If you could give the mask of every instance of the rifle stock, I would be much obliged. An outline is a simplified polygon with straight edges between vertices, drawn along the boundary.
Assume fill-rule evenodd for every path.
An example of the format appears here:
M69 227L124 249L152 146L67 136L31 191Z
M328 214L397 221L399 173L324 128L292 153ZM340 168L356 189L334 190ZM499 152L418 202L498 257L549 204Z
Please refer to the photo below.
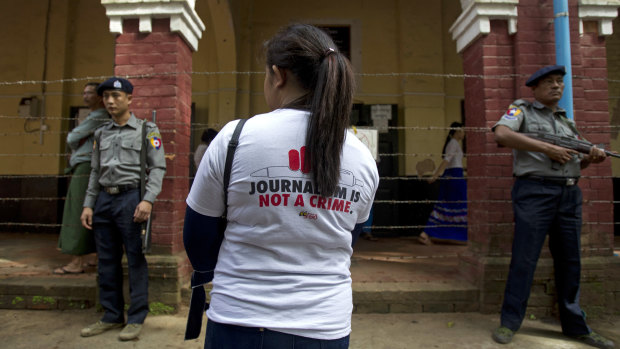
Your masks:
M546 133L523 133L528 137L565 148L574 150L585 154L589 154L591 149L594 145L587 141L570 138ZM606 155L606 156L611 157L620 158L620 154L617 154L608 150L602 149Z

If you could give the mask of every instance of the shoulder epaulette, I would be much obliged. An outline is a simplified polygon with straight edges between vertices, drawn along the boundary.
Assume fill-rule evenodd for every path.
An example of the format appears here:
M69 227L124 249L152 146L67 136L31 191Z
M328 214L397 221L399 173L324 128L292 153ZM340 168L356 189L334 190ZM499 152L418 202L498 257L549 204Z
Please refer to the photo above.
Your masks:
M531 102L528 101L523 99L519 99L515 101L512 104L520 107L523 106L527 107L531 105Z
M107 121L99 125L94 131L95 134L100 134L103 130L104 128L108 127L111 123L113 121L109 120L111 121Z

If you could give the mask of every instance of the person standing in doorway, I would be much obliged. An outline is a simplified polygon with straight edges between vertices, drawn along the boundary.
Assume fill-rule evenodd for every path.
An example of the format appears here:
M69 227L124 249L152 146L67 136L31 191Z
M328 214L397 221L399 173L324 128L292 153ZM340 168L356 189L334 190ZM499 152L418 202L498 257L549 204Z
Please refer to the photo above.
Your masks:
M96 89L100 83L90 82L83 87L83 101L89 109L89 113L83 121L67 135L67 144L71 151L69 163L70 167L65 171L72 174L65 200L62 225L58 243L58 247L62 253L74 256L70 263L54 270L54 274L70 274L83 273L85 265L96 265L95 244L93 233L81 225L80 218L83 203L88 185L88 180L91 170L91 158L94 139L93 134L98 127L110 120L109 116L103 105L102 98L98 96Z

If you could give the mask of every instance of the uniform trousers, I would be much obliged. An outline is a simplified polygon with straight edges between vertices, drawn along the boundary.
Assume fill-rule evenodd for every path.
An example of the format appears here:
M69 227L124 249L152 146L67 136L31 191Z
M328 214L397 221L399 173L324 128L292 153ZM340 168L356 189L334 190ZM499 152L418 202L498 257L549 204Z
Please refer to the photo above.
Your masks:
M347 349L349 346L349 336L333 340L323 340L304 337L256 327L247 327L218 323L208 319L204 349Z
M586 325L585 316L579 305L580 281L580 236L582 220L582 196L580 188L576 185L568 186L517 178L512 190L512 197L515 222L515 229L510 266L501 314L501 325L515 331L519 329L524 318L536 267L546 236L549 235L549 247L554 263L554 275L562 330L564 334L573 336L591 333L590 328Z
M130 304L127 316L127 323L143 323L148 311L148 271L146 258L141 250L141 224L133 222L133 215L136 208L141 199L139 189L134 189L115 195L111 195L103 191L99 193L94 210L93 225L98 256L98 269L100 302L105 311L102 321L113 323L124 323L123 270L122 266L123 246L127 256L129 279Z

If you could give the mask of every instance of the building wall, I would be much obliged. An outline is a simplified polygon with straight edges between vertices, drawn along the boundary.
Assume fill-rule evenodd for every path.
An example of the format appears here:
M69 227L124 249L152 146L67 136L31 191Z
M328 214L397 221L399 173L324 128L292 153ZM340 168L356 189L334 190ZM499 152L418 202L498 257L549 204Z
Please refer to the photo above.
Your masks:
M194 148L203 129L210 125L219 130L226 121L267 111L262 94L263 78L262 43L280 27L294 21L326 25L351 25L353 60L357 73L368 74L358 79L359 86L355 102L369 104L399 104L399 125L408 127L427 126L445 126L455 120L460 120L460 102L463 97L463 80L421 76L373 76L373 74L402 73L461 74L463 65L447 30L461 11L458 2L448 0L431 2L419 0L414 1L324 0L316 2L276 0L262 1L250 0L228 1L197 0L196 11L207 26L193 60L193 100L195 107ZM0 174L15 175L57 175L66 167L64 140L69 128L69 107L82 105L81 90L88 77L110 76L113 72L115 35L109 33L105 10L99 0L51 0L48 23L48 1L34 0L7 0L0 2L0 25L5 34L0 39L1 46L11 48L12 54L0 56L0 81L48 81L47 84L36 83L0 85L0 116L0 125L6 134L0 141L4 153L17 155L2 158ZM400 139L406 153L439 153L446 131L408 129ZM29 120L17 118L17 109L22 97L36 96L42 103L44 93L46 134L40 138L40 118ZM414 174L419 157L406 156L400 174ZM228 74L233 71L253 74Z
M111 73L113 65L113 35L108 32L107 19L98 1L69 1L63 0L50 2L51 6L48 11L48 1L28 0L8 0L0 2L0 21L3 33L0 44L9 54L3 54L0 60L0 81L36 81L40 83L0 85L0 127L6 135L0 138L0 146L5 154L25 155L4 157L0 167L0 174L59 174L66 165L66 158L56 155L63 152L68 122L60 118L67 118L70 105L82 105L81 92L84 82L74 83L69 82L59 83L53 81L67 78L106 75ZM43 122L48 132L40 138L41 118L31 119L17 118L17 112L21 97L36 96L40 103L40 115L47 116ZM42 79L50 82L42 85ZM30 154L42 154L37 157Z

